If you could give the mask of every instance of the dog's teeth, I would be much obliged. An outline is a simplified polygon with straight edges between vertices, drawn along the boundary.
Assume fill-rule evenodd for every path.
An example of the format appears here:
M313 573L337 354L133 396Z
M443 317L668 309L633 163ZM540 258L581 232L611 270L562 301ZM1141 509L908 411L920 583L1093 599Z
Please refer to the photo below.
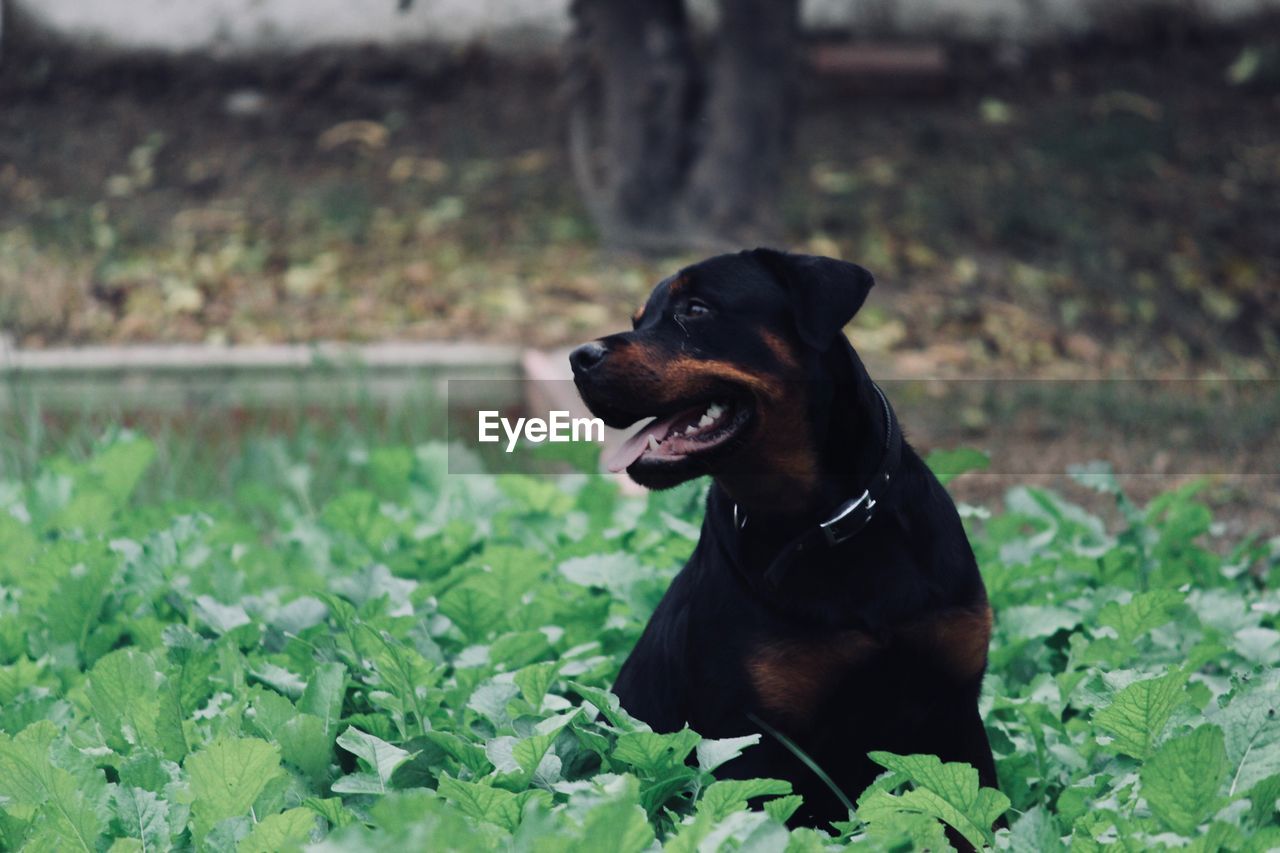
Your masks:
M683 434L688 435L693 434L698 431L698 426L690 424L685 430Z
M702 416L697 425L699 427L705 427L709 426L715 422L715 417L708 413Z
M706 414L714 419L719 417L726 410L721 404L713 404L708 407Z
M659 443L655 437L652 434L648 436L647 443L647 449L652 451L653 450L657 450L659 447Z

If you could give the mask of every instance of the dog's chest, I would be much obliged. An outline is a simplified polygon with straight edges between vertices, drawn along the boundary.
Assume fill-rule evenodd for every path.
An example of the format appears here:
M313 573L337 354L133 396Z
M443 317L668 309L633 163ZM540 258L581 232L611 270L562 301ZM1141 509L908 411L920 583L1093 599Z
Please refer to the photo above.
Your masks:
M806 636L779 636L756 642L748 650L744 659L744 668L756 701L765 710L785 720L803 721L811 718L828 695L859 668L884 651L885 643L858 629Z
M949 608L917 618L876 635L856 629L807 634L779 633L748 643L743 656L743 667L755 701L767 712L783 720L800 723L815 720L827 700L845 684L866 681L858 686L874 694L874 682L888 668L895 670L895 678L910 671L918 678L941 684L961 684L980 677L986 666L991 626L991 611L985 600L970 606Z

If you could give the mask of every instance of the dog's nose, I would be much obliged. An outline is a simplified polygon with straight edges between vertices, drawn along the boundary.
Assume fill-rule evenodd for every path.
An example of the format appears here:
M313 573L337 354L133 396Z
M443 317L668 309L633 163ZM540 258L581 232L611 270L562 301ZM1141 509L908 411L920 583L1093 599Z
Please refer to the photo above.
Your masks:
M605 346L599 341L592 341L578 347L571 352L569 357L572 368L575 373L582 373L590 370L602 361L607 352Z

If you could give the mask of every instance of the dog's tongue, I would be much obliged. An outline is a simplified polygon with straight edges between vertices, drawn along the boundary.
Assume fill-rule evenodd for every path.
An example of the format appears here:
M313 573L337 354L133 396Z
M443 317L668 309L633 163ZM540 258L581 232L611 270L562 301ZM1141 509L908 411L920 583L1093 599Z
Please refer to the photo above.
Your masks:
M605 459L605 465L610 472L617 473L623 471L629 467L644 453L650 436L659 441L663 439L681 416L686 413L678 413L664 419L656 419L643 426Z

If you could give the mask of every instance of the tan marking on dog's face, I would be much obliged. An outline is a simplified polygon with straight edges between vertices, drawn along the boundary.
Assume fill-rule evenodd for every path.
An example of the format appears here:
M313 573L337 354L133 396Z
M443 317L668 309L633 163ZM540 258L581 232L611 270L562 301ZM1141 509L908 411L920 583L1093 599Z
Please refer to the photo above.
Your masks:
M787 371L756 371L729 361L671 354L668 350L635 338L611 352L607 366L609 384L624 395L644 400L655 410L683 402L695 403L724 395L726 389L750 399L756 421L748 437L741 440L732 460L711 472L735 500L746 506L773 506L780 501L800 512L815 495L818 481L818 460L809 418L808 384L786 377Z
M764 709L791 722L802 722L811 719L822 701L850 669L867 660L882 647L866 633L851 630L811 639L780 640L762 645L746 661L747 672L758 700Z
M662 374L675 399L685 399L709 392L716 381L730 383L751 393L756 421L751 436L742 446L735 463L714 474L734 499L747 506L759 506L766 495L769 501L786 500L799 507L816 489L818 460L807 418L808 404L805 385L787 382L773 374L756 374L730 362L712 361L683 357L672 360Z
M760 338L779 363L789 369L796 371L799 367L799 363L792 346L775 333L767 330L760 330Z
M698 359L687 356L678 356L669 360L660 371L673 390L672 398L682 398L696 395L716 382L732 383L749 392L758 400L768 401L781 399L784 395L785 388L776 376L753 373L732 362L712 359Z
M647 307L643 304L641 304L631 317L633 325L638 325L643 318Z

